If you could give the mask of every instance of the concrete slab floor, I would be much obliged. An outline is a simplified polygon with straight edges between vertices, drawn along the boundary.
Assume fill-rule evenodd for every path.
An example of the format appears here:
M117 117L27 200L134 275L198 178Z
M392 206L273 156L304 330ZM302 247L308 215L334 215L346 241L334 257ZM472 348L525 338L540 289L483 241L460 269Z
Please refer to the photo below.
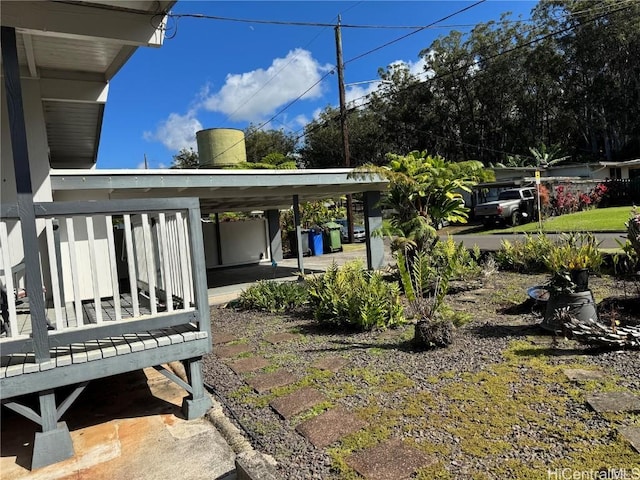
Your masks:
M206 418L188 421L183 418L180 408L185 392L154 369L145 369L92 382L60 420L67 422L76 456L57 464L30 471L34 434L40 427L3 407L0 446L0 477L4 480L112 479L147 480L174 478L189 480L234 478L234 453L217 429Z

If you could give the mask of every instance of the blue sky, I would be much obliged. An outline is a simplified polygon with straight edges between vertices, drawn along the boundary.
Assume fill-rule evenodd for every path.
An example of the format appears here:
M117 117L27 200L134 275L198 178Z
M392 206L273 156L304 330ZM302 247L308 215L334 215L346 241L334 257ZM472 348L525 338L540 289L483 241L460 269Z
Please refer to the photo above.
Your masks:
M265 126L301 134L302 128L327 106L338 106L337 74L326 74L336 67L335 29L328 27L271 25L184 17L169 21L168 38L160 49L140 48L111 82L102 130L97 168L143 168L145 154L150 168L167 168L180 148L195 147L195 131L208 128L245 128L250 123L261 125L305 92L304 96ZM343 25L424 26L474 3L470 1L421 1L399 2L375 1L278 2L268 1L179 1L172 10L172 14L199 14L240 19L319 23L335 23L340 13ZM423 71L418 52L428 48L435 39L454 29L468 32L475 23L499 19L501 13L511 11L513 16L528 19L536 2L489 0L441 23L445 27L427 29L356 60L351 59L411 32L407 29L366 29L342 28L342 39L346 84L377 79L377 70L399 61L407 63L415 73ZM347 86L347 100L361 97L377 85L372 83Z

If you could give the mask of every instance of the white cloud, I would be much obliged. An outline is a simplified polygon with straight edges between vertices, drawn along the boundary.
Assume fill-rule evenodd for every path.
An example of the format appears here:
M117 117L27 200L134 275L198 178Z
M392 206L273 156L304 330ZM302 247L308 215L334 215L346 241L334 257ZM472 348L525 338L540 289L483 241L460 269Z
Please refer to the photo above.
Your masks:
M178 151L184 148L197 148L196 141L196 132L203 128L199 120L197 119L195 110L191 110L184 115L176 113L171 113L166 120L160 123L154 132L145 131L143 137L149 141L159 141L171 151Z
M372 83L360 85L356 85L348 87L345 91L345 100L346 104L350 107L359 106L368 101L368 95L377 90L381 84L381 82L372 82Z
M308 117L306 115L300 114L302 115L297 115L293 120L293 124L297 126L298 128L306 126L310 121Z
M289 52L284 58L276 58L267 69L258 69L240 74L228 74L221 89L204 100L202 105L205 109L226 114L231 121L247 121L256 122L273 113L280 107L299 97L302 93L309 89L302 98L307 99L319 98L322 94L322 88L319 82L323 74L331 69L330 65L321 65L314 59L309 51L299 48Z
M165 164L166 163L160 162L156 165L158 166L153 166L152 162L148 161L146 167L146 168L151 169L166 169L170 167ZM144 161L137 163L136 169L145 169L145 163Z
M416 76L421 79L424 79L430 77L425 70L426 61L422 56L415 62L402 60L398 60L391 63L390 66L404 66L408 68L409 72L412 76Z

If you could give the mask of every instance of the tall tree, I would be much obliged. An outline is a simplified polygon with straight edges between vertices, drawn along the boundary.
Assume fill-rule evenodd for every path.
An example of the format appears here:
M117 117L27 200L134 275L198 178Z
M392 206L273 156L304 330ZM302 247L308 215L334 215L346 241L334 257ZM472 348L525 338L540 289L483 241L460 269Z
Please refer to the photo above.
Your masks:
M245 130L245 141L247 158L247 162L255 163L259 163L267 156L274 153L281 154L291 159L295 158L297 139L293 134L287 133L282 130L261 130L255 125L251 124Z
M339 112L336 108L327 107L317 118L305 127L305 141L300 150L301 162L306 168L324 168L341 167L345 166ZM372 109L358 108L350 110L347 121L350 146L351 165L355 166L367 163L380 164L385 163L385 155L388 151L384 138L384 131L378 120L378 116Z
M191 148L182 148L179 153L173 156L173 162L170 168L175 169L195 169L199 168L199 160L198 153Z

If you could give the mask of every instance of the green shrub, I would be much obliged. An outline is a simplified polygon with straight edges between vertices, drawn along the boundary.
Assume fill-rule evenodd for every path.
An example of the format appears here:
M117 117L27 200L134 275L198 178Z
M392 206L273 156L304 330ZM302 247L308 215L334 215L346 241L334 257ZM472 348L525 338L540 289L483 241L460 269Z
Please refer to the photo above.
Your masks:
M303 306L308 301L308 293L306 287L302 284L295 282L285 282L267 281L263 280L258 282L242 292L238 299L237 305L242 309L266 311L277 313L289 311Z
M450 278L463 280L475 277L479 275L481 271L481 267L479 266L477 261L481 253L476 249L473 253L463 246L463 242L457 243L450 237L443 241L439 240L434 243L431 249L428 253L432 263L435 266L450 268Z
M362 330L381 329L397 326L405 321L403 310L400 300L400 291L397 283L385 281L380 273L363 271L362 261L352 261L338 268L335 262L323 275L314 275L307 278L310 303L316 320L334 325L351 327Z
M498 268L505 270L510 270L518 272L546 272L545 258L548 258L555 247L554 243L544 234L533 235L527 234L523 242L517 241L513 243L507 240L503 240L501 247L496 253L495 258Z

